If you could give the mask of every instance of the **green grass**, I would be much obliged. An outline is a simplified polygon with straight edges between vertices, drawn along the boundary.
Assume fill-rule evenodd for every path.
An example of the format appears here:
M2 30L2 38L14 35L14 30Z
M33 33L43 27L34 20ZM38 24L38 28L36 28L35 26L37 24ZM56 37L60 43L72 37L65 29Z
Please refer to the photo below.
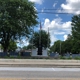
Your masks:
M69 60L73 60L72 59L76 60L80 60L80 57L71 58L73 57L71 57L67 58L63 56L61 56L58 58L56 59L56 58L50 57L28 57L16 56L6 56L4 57L0 57L0 58L7 59L54 59L58 60L57 59Z
M67 58L63 56L60 56L60 59L62 59L66 60L64 59L69 60L73 59L76 60L80 60L80 57L74 57L76 58L69 57Z
M80 60L80 57L75 57L76 60Z

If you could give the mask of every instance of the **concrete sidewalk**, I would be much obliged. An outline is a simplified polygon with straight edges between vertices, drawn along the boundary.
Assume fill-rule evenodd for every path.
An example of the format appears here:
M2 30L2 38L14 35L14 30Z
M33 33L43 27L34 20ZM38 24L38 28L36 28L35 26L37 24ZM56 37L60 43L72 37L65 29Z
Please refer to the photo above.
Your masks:
M76 67L80 68L80 60L57 60L53 59L55 60L43 59L0 59L0 64L1 68L3 66L12 66L17 67L15 66L24 67L74 67L72 68Z

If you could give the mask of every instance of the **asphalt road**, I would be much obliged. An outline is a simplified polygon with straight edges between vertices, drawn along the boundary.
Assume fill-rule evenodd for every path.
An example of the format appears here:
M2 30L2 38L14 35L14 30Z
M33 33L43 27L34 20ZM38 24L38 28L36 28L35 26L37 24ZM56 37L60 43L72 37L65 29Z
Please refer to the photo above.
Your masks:
M80 80L80 68L37 68L23 67L0 67L0 78L79 78Z

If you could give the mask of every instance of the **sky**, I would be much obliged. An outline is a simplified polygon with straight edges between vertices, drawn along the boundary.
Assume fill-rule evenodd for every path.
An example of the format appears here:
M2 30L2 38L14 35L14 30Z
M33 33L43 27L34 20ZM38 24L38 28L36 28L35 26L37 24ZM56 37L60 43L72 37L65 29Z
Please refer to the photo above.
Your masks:
M72 28L71 24L71 20L73 15L78 14L80 13L80 8L79 10L80 4L80 0L28 0L35 3L35 10L36 8L37 12L41 12L42 13L38 13L38 19L39 17L38 21L40 22L41 20L42 29L46 31L48 31L48 27L49 29L50 37L51 41L51 45L53 45L55 41L60 40L65 41L67 39L67 35L70 34L71 34L71 26ZM40 26L39 24L37 29L35 26L35 30L36 30L38 31ZM58 14L60 13L70 13L68 14ZM49 13L43 13L45 12L51 12ZM52 15L51 13L52 11Z

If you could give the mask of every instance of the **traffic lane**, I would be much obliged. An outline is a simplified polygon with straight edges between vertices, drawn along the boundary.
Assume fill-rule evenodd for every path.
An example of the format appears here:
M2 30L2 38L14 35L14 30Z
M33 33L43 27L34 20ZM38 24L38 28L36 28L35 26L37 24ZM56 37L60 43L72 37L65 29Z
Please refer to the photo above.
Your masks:
M56 71L58 72L52 71L0 71L0 78L80 78L80 72L72 71Z

